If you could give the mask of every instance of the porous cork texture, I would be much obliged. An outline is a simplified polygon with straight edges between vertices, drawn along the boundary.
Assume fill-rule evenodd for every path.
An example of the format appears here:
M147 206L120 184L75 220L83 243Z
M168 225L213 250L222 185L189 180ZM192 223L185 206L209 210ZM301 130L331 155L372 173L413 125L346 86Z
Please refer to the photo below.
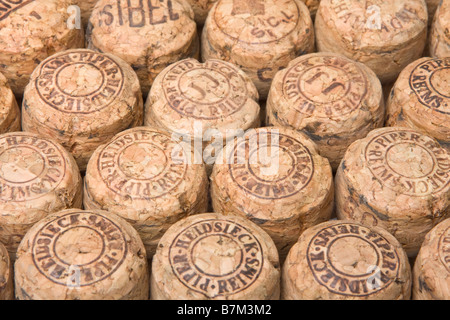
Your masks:
M236 66L230 63L214 59L201 63L194 59L185 59L169 66L156 78L145 105L145 125L162 128L190 143L203 154L203 150L212 154L216 144L225 145L227 141L235 136L238 130L243 131L260 126L260 108L258 102L258 93L256 87L247 75ZM215 159L206 159L210 173ZM219 132L223 142L215 140Z
M99 0L73 0L75 4L75 5L79 6L79 7L81 11L81 18L83 26L87 26L90 17L93 10L93 9L98 1Z
M447 0L442 1L437 10L434 18L429 37L429 45L430 55L433 57L443 58L450 57L450 2Z
M311 228L305 231L290 251L282 270L282 292L281 299L286 300L409 300L411 295L411 269L406 254L397 240L389 233L383 229L375 227L368 227L361 224L349 221L330 221Z
M172 139L169 133L153 128L140 127L124 131L116 136L109 142L96 150L89 162L86 172L84 194L84 209L99 209L116 213L130 223L138 232L145 246L148 259L151 259L162 236L172 224L190 215L207 211L209 195L209 185L205 168L202 162L195 164L195 159L199 157L189 145L178 142Z
M15 263L15 295L18 300L147 300L149 295L148 267L145 250L141 240L135 229L123 219L111 213L99 211L64 210L42 220L30 229L19 247L17 259Z
M436 140L413 129L395 127L374 130L364 139L357 141L350 146L336 174L336 211L338 219L358 221L368 226L376 226L384 228L396 237L403 246L409 257L414 258L417 254L427 233L437 224L450 216L450 155L446 149L442 148Z
M378 0L372 1L368 7L366 1L360 0L339 1L331 0L322 0L317 13L315 22L316 42L319 51L340 53L351 59L364 63L374 71L383 83L393 82L404 67L421 57L426 44L428 16L426 4L423 0L408 0L390 1Z
M202 25L203 25L211 8L218 1L216 0L186 0L191 6L194 12L195 20L197 24Z
M137 75L129 65L121 59L110 54L104 54L85 49L76 49L58 53L43 61L33 73L24 93L22 120L23 130L38 133L42 136L54 138L72 153L81 171L85 171L89 158L98 146L108 141L116 134L126 129L142 125L143 121L143 99Z
M152 264L151 287L151 300L278 300L280 295L280 267L276 248L272 240L261 228L244 218L236 216L224 216L217 213L208 213L189 217L173 225L162 238Z
M436 11L441 1L442 0L425 0L427 5L428 13L429 17L428 18L428 22L429 26L432 24ZM447 1L449 0L445 0L443 2Z
M0 301L5 300L14 300L13 274L13 270L9 255L5 247L0 243Z
M415 262L413 272L413 300L450 300L450 219L446 219L430 231L427 235Z
M277 73L272 84L267 103L267 125L287 126L307 134L316 144L321 155L329 160L333 170L336 170L349 145L355 141L363 138L372 130L381 127L384 123L385 107L381 83L373 71L366 66L339 55L328 53L313 53L298 58L292 61L287 68Z
M390 94L387 106L387 113L386 126L395 126L408 127L425 133L437 139L442 146L450 151L450 98L449 94L450 80L450 57L444 58L430 58L426 57L413 62L404 69L398 78Z
M304 54L313 52L315 48L314 39L314 29L308 8L301 0L219 0L212 8L205 23L202 36L202 59L206 60L214 58L234 63L247 73L255 84L262 100L266 99L273 78L280 69L285 68L292 59Z
M16 132L0 135L0 183L2 192L0 194L0 242L4 244L9 252L10 258L14 261L16 251L22 238L33 225L50 214L67 208L82 208L82 182L78 168L74 159L62 146L52 139L39 136L35 134L23 132Z
M11 88L16 95L21 96L30 79L30 75L42 60L57 52L73 48L82 48L84 44L84 31L80 29L69 29L67 23L71 14L67 12L68 7L74 3L70 0L19 0L0 4L0 71L9 81Z
M300 0L307 5L308 9L310 12L311 16L313 19L314 20L316 13L320 4L320 0Z
M92 13L87 33L87 47L98 51L111 53L121 58L130 64L136 72L139 78L143 94L147 95L156 76L167 66L182 59L190 57L199 58L199 42L193 10L189 4L185 1L172 0L135 2L135 6L129 6L126 1L99 0Z
M21 115L20 110L13 92L10 87L7 79L0 72L0 134L19 131L21 130Z
M312 226L329 220L332 215L334 203L334 190L332 170L327 159L320 156L314 143L302 133L287 128L277 127L270 127L247 131L245 136L230 142L219 156L214 167L211 177L211 194L214 211L229 215L238 215L248 219L257 224L271 236L278 250L281 262L284 260L291 246L295 243L302 232Z

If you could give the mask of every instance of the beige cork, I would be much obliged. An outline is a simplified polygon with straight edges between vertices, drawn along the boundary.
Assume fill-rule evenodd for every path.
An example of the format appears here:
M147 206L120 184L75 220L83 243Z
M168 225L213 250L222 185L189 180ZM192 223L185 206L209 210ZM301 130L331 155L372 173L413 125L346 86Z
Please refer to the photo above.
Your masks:
M149 292L148 268L145 250L141 240L135 229L125 221L114 214L100 211L85 211L72 209L59 212L42 220L31 228L20 245L15 266L15 292L17 300L148 300Z
M442 1L437 10L434 18L429 37L429 45L430 55L433 57L443 58L450 57L450 1L446 0L447 1Z
M211 8L218 1L216 0L186 0L191 6L194 12L195 18L196 23L199 25L203 25Z
M129 65L121 59L109 54L104 54L84 49L76 49L58 53L43 61L33 73L24 95L22 120L23 130L38 133L43 136L54 138L73 154L81 171L85 170L90 157L98 146L108 141L116 134L126 129L141 125L143 120L143 100L137 75Z
M69 6L73 4L73 0L19 0L17 1L3 1L0 5L0 72L9 80L11 88L16 95L21 96L32 72L42 60L57 52L72 48L80 48L84 46L84 33L83 29L69 28L68 23L70 15L68 11Z
M385 106L383 96L382 87L376 75L366 66L339 55L331 53L313 53L298 58L292 61L287 68L277 73L272 84L267 103L267 114L268 124L279 126L287 126L305 133L317 144L320 154L329 160L333 170L336 170L349 145L355 141L364 137L372 130L380 127L384 124Z
M291 246L295 243L302 232L312 226L330 219L332 215L334 203L334 190L332 170L327 159L320 156L317 152L316 146L309 138L297 131L280 127L270 127L247 131L245 136L230 142L215 164L211 178L211 194L214 211L229 214L239 215L249 219L265 230L272 238L276 245L280 255L280 262L284 260Z
M411 293L411 269L406 254L397 240L389 233L381 228L364 226L361 224L349 221L329 221L311 228L305 231L290 251L282 270L282 300L409 300Z
M19 131L21 130L21 115L20 110L13 92L10 87L7 79L0 73L0 134Z
M427 7L428 11L428 22L429 26L432 24L435 14L441 0L426 0ZM449 0L445 0L443 2L447 1Z
M416 260L413 271L413 300L450 300L450 219L446 219L430 231L427 235Z
M320 0L301 0L302 2L306 4L310 12L311 16L313 19L314 21L315 16L320 4Z
M81 15L81 18L83 26L87 26L90 17L94 7L98 1L99 0L74 0L75 5L79 6Z
M214 58L227 61L235 64L242 68L250 77L257 87L261 100L266 99L273 78L277 71L287 66L291 60L303 54L313 52L314 48L314 31L312 21L308 9L304 3L299 0L220 0L212 8L205 23L202 36L202 56L204 60Z
M331 0L322 0L316 17L315 26L317 45L319 51L340 53L354 60L364 63L374 71L383 83L394 81L403 68L413 61L421 57L424 50L427 38L427 27L428 19L427 8L424 0L407 0L389 1L379 0L371 1L370 7L366 1L360 0L337 1Z
M144 127L140 127L124 131L116 136L109 142L96 150L89 162L86 172L84 194L84 208L89 209L99 209L116 213L130 223L138 231L145 246L149 260L154 255L159 240L169 227L177 221L190 215L207 211L209 188L205 167L201 161L199 165L194 162L199 157L190 146L173 140L169 133L154 128Z
M403 70L394 86L388 101L386 126L394 126L409 127L426 133L438 140L441 145L450 151L450 57L441 59L439 58L423 58L416 61L409 65Z
M152 264L151 289L151 300L278 300L280 295L280 267L276 248L272 240L261 228L244 218L236 216L224 216L217 213L211 213L192 216L173 225L162 238Z
M0 243L0 301L5 300L13 300L14 298L13 270L9 255L5 247Z
M450 217L450 155L436 140L413 129L395 127L374 130L364 139L357 141L350 146L337 172L336 179L336 211L339 219L357 221L369 226L378 226L387 230L395 236L403 246L409 257L414 258L418 252L427 233L437 224L444 219Z
M69 208L82 208L82 182L78 168L74 159L63 147L52 139L39 136L35 134L23 132L0 134L0 183L2 191L0 195L0 240L6 247L13 262L17 248L24 235L32 225L52 213Z
M199 42L193 10L186 1L171 0L155 1L135 1L133 6L128 5L126 1L99 0L92 13L87 34L88 48L103 52L111 53L121 58L130 64L136 72L139 78L143 94L147 95L156 76L167 66L179 60L190 57L198 58L199 52Z

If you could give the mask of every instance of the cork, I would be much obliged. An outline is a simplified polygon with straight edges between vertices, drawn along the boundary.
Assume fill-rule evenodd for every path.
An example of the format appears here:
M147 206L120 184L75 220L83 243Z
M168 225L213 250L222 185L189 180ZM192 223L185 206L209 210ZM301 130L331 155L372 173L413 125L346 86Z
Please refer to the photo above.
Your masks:
M258 92L252 81L241 69L230 63L214 59L201 63L194 59L185 59L171 65L161 72L156 79L145 104L145 125L162 128L190 143L204 155L203 151L208 148L207 152L213 153L216 144L221 147L236 135L238 130L243 131L260 126L260 108L258 104ZM214 162L214 158L209 159L205 157L210 171Z
M144 244L149 260L154 255L158 243L162 236L173 223L187 216L207 211L209 189L205 166L201 162L197 165L194 158L199 157L190 146L174 140L168 132L144 126L127 130L115 136L111 141L97 149L90 160L86 172L84 192L84 209L99 209L116 213L130 223L138 232Z
M0 301L5 300L13 300L14 298L13 275L13 271L11 262L7 251L5 247L0 243Z
M443 59L426 57L418 60L409 65L403 70L394 86L388 101L386 126L395 126L408 127L425 133L437 139L441 145L450 151L450 98L449 93L450 73L449 69L450 65L450 57L444 58Z
M67 22L70 16L67 11L69 6L73 4L71 0L19 0L17 1L3 1L0 5L0 71L9 81L11 88L16 95L21 96L30 78L31 74L41 61L54 53L68 49L84 47L84 33L83 29L68 28Z
M143 94L147 95L156 76L167 66L179 60L190 57L199 58L199 42L193 10L186 1L171 0L155 1L134 1L129 5L130 1L121 1L99 0L92 13L87 34L87 47L97 51L111 53L121 58L130 64L136 72L139 78Z
M148 266L144 247L135 229L125 221L114 214L100 211L85 211L72 209L59 212L45 218L31 228L22 242L18 250L18 257L15 263L15 292L17 300L147 300L149 293Z
M321 155L329 160L333 170L336 170L349 145L355 141L364 137L372 130L381 127L384 123L385 107L381 83L373 71L363 64L351 60L343 56L330 53L314 53L299 57L292 61L287 68L277 73L272 84L267 103L267 110L268 124L279 126L287 126L307 134L316 144Z
M79 171L74 159L62 146L52 139L42 137L36 134L21 132L15 132L0 135L0 182L2 191L0 195L0 242L4 244L9 252L10 258L14 261L17 248L23 237L32 225L52 213L69 208L82 208L82 183Z
M427 235L416 260L413 271L413 300L450 300L450 219L446 219L430 231Z
M306 4L313 20L313 22L317 11L320 4L320 0L301 0L302 2Z
M22 120L23 130L38 133L43 136L54 138L72 153L81 171L85 170L90 157L98 146L108 141L115 135L123 130L141 125L143 121L143 100L137 75L129 65L121 59L109 54L98 53L91 50L81 49L76 49L58 53L43 61L33 73L29 84L26 88L24 96Z
M429 26L432 24L435 14L441 0L426 0L429 18L428 16L428 22Z
M205 23L202 36L202 59L206 60L214 58L234 63L244 70L250 77L257 87L261 100L266 100L272 80L278 70L286 67L291 60L303 54L313 52L315 48L313 24L307 7L302 1L298 0L219 0L212 8Z
M433 138L412 129L396 127L373 130L365 139L357 141L350 146L336 174L336 211L338 219L358 221L368 226L378 226L387 230L395 236L403 246L409 257L414 258L417 254L427 233L437 224L450 216L450 204L449 200L450 188L450 154Z
M19 131L21 130L21 117L20 110L13 92L10 87L7 79L0 72L0 134Z
M411 293L411 269L406 255L400 244L392 235L382 228L365 226L351 221L329 221L313 227L305 231L290 251L282 270L282 299L287 300L409 300Z
M290 248L305 229L330 219L333 211L334 201L334 191L332 170L327 159L320 156L314 143L302 133L287 128L277 127L270 127L247 131L246 135L228 144L216 162L211 177L211 195L214 212L238 215L248 219L257 224L271 236L278 250L280 257L280 262L284 260Z
M195 19L194 19L197 24L199 25L203 25L211 8L218 1L216 0L186 0L191 6L194 12Z
M98 0L74 0L75 4L75 5L79 6L81 15L81 18L83 26L87 26L90 17L94 7L96 5L97 1Z
M443 58L450 57L450 5L449 1L441 1L441 2L436 12L435 17L432 24L429 39L429 45L430 55L433 57Z
M319 51L340 53L353 60L364 63L374 71L383 83L394 81L401 71L410 63L421 57L425 47L427 38L427 32L428 16L426 4L423 0L410 0L388 1L379 0L371 1L370 6L361 0L338 1L330 0L322 0L316 16L315 27L317 47Z
M171 227L163 237L160 242L152 263L151 290L151 300L278 300L280 295L280 267L276 248L270 237L260 228L248 220L237 216L224 216L217 213L209 213L192 216L180 221Z

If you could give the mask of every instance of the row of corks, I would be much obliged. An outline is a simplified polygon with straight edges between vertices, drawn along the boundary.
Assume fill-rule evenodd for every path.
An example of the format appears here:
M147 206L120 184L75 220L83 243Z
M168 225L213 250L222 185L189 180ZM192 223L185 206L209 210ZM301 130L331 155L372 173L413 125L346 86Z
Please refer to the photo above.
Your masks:
M39 61L25 87L21 115L7 81L13 86L21 83L9 72L3 86L8 121L19 124L0 137L1 214L0 237L15 264L15 296L19 299L148 299L176 299L408 299L412 296L417 299L448 299L450 158L447 150L448 58L436 55L432 58L420 58L426 43L427 13L424 1L381 2L370 8L374 20L358 20L354 15L368 10L344 10L351 1L322 1L317 15L315 34L320 52L319 38L320 12L330 6L325 21L335 12L346 37L360 26L366 31L356 43L372 44L349 57L333 42L334 53L308 53L314 28L303 20L311 19L305 6L300 1L220 1L213 8L207 18L201 47L204 63L197 62L199 42L183 43L188 24L170 27L170 23L192 20L192 11L186 3L173 1L121 7L121 2L97 3L88 28L89 39L104 39L89 49L56 50L55 54ZM3 22L25 15L34 27L51 2L28 1L5 16ZM12 266L4 249L3 282L0 288L5 297L12 298ZM385 107L382 86L400 73ZM421 248L412 279L408 258L414 259ZM294 44L295 52L287 54L288 43L300 40L305 46ZM381 40L386 51L368 49ZM258 105L267 95L267 111ZM396 12L385 21L384 11ZM273 59L266 68L263 63L269 55ZM323 38L334 37L328 28ZM386 64L393 59L398 69ZM148 269L152 269L149 291ZM398 22L404 30L397 33ZM55 31L53 41L61 34ZM142 92L147 100L144 108Z

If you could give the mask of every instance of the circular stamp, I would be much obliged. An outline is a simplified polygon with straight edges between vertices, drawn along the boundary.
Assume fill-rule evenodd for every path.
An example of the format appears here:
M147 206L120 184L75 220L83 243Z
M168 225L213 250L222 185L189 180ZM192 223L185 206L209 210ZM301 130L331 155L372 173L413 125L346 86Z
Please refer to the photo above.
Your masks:
M37 199L55 190L65 178L66 170L66 161L64 155L59 147L51 141L46 139L23 133L15 133L0 137L0 200L4 201L23 202Z
M448 186L450 179L450 156L443 148L430 137L423 135L412 130L403 129L401 130L388 130L372 138L365 148L365 161L374 177L385 186L400 191L404 194L412 196L424 196L439 192Z
M450 271L450 227L447 227L441 236L439 240L438 248L439 256L441 263L445 266L449 273Z
M360 68L353 62L343 58L330 56L323 56L319 57L311 57L303 59L287 70L283 80L283 94L299 113L309 116L313 115L321 118L338 117L347 115L357 109L358 109L367 93L368 81L366 76Z
M211 16L220 30L228 37L237 41L249 44L267 44L276 42L286 37L296 29L300 21L300 10L295 1L291 1L280 3L274 0L251 0L247 1L233 0L227 1L220 1Z
M78 114L89 114L103 109L110 105L122 92L124 81L124 74L119 64L112 59L100 53L89 52L81 50L77 52L64 53L48 60L41 66L40 73L35 82L36 89L40 97L46 104L55 109L62 112Z
M280 199L289 197L295 195L306 187L312 179L314 172L314 164L312 155L309 149L297 140L287 135L279 133L277 130L259 130L239 140L234 147L229 157L229 169L231 177L236 185L243 190L256 197L263 199Z
M130 133L125 133L118 136L101 149L97 162L97 167L103 181L111 191L123 197L135 199L151 199L163 196L173 190L183 181L186 174L189 159L186 153L182 147L168 136L158 132L146 129L136 130Z
M342 223L336 225L325 227L316 233L309 243L307 251L307 259L309 267L316 281L330 291L344 296L367 296L383 290L396 280L400 266L400 261L395 248L382 236L366 227L349 223Z
M248 228L230 220L224 219L209 219L194 223L180 232L171 243L169 249L169 260L173 273L181 283L191 290L204 294L209 297L229 296L245 290L252 286L259 277L264 264L263 250L259 241Z
M81 287L88 286L108 278L121 266L127 255L127 240L121 228L111 220L104 216L92 213L79 211L56 217L41 228L34 237L32 247L32 255L33 263L40 273L52 282L70 287Z
M419 102L424 106L435 111L443 114L450 115L450 92L448 88L448 80L450 77L450 58L445 58L441 59L429 59L417 65L411 73L409 80L409 85L411 89L415 94Z

